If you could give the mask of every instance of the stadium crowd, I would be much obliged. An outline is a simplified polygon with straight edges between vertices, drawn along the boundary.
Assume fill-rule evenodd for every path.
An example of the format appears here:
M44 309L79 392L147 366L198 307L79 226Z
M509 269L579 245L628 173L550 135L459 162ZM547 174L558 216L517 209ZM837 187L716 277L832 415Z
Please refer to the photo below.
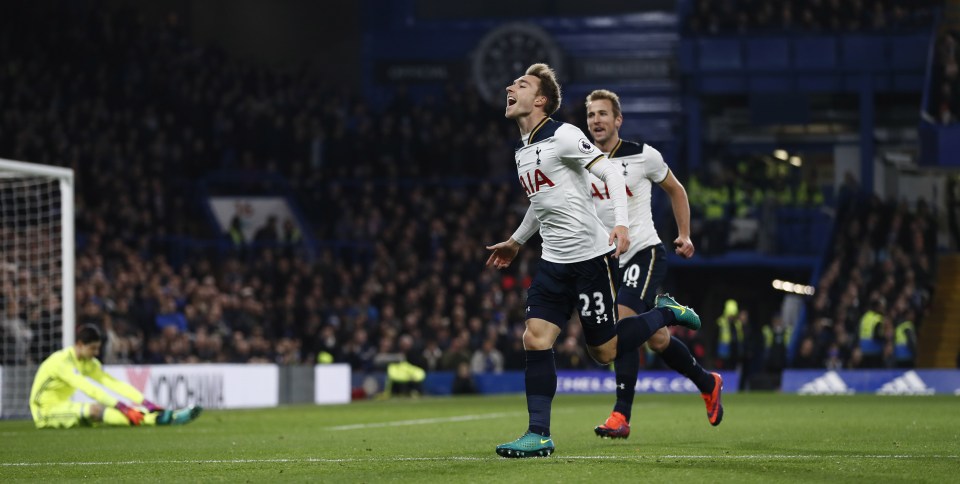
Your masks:
M847 32L910 31L931 26L935 8L944 2L937 0L918 0L907 3L891 0L788 0L781 2L770 2L762 0L697 0L686 22L687 31L692 34L715 35L745 33L774 33Z
M933 68L931 74L931 83L929 87L930 96L927 112L938 124L952 124L960 122L960 32L945 30L938 37L935 48Z
M213 48L193 45L175 15L154 26L132 11L69 11L42 15L16 4L0 22L0 156L70 166L77 176L77 313L79 322L97 324L109 335L102 359L108 363L262 362L289 364L342 361L367 371L404 358L428 370L523 369L524 288L529 285L536 247L525 248L507 271L485 269L485 245L507 238L527 206L508 157L516 129L484 105L471 87L451 86L442 101L411 102L401 90L387 108L377 112L349 91L329 87L306 69L291 74L254 67ZM902 241L908 226L930 224L928 214L909 215L900 208L874 204L857 229L873 235L874 245L857 246L859 233L847 233L823 282L815 308L838 307L834 314L818 314L810 336L816 352L800 352L817 364L833 347L849 351L842 364L857 364L853 356L859 304L876 293L889 300L891 325L928 298L930 237ZM194 180L225 170L256 177L263 173L286 178L314 231L312 239L346 241L350 247L313 245L266 231L257 241L240 240L228 250L192 250L184 241L221 238L201 215L204 201L194 196ZM559 368L591 368L575 325L556 349ZM704 343L682 330L677 335L701 357ZM894 283L914 281L909 294L896 293L886 283L892 276ZM895 228L879 222L880 209L898 216ZM572 110L560 114L562 119L579 124ZM437 180L456 175L464 181Z
M515 185L503 155L511 150L512 131L495 110L486 109L471 89L451 89L443 107L429 101L412 106L401 93L383 113L376 113L348 93L331 90L308 73L290 74L258 69L189 42L175 15L154 27L132 11L74 13L68 11L42 16L26 7L4 18L0 42L6 75L0 78L0 152L10 158L71 166L77 173L77 311L79 322L100 325L110 337L103 354L105 362L314 362L321 353L367 370L403 351L429 368L453 369L490 345L502 353L505 368L522 368L523 289L530 281L532 249L507 273L485 270L485 245L509 234L491 232L487 227L513 228L525 209L522 193ZM175 265L169 256L193 238L217 238L203 218L201 201L191 198L192 180L219 170L276 174L290 179L308 217L317 222L315 238L350 242L354 249L307 249L281 240L244 241L229 254L192 249ZM494 182L406 186L398 178L456 175L482 176ZM566 357L571 365L589 365L582 354ZM44 22L54 25L43 30L30 28ZM342 162L359 157L371 163Z
M846 368L912 366L916 355L916 338L932 295L936 248L936 222L926 202L921 200L913 211L905 202L883 201L876 197L860 198L854 182L848 177L842 197L831 258L817 285L817 295L809 302L807 332L802 335L794 367L842 369Z

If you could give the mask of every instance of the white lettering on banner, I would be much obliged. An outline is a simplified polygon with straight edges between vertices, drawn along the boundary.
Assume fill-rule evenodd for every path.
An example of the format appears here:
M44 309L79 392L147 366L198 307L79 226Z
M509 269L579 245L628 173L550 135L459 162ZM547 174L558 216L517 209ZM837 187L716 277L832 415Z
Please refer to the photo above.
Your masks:
M653 392L664 393L687 392L698 392L697 387L688 379L684 377L675 377L671 378L665 377L642 377L637 380L636 390L639 392Z
M223 375L214 374L196 375L180 375L161 375L151 381L152 394L157 404L167 408L182 408L192 405L198 405L208 408L224 408L224 380Z
M105 365L104 370L118 380L131 384L148 399L160 405L178 408L196 404L209 408L251 408L274 407L279 404L279 370L276 365L264 364L178 364L174 365L147 365L139 366ZM92 402L90 398L78 391L73 397L73 401Z
M614 376L605 377L587 376L580 377L559 377L558 382L558 392L565 393L607 393L616 391L616 381ZM654 393L698 393L699 391L693 382L683 376L671 377L656 377L644 376L638 378L635 388L637 392Z
M587 376L585 377L563 378L558 381L558 391L580 393L591 392L612 391L615 386L615 381L611 378L600 378Z

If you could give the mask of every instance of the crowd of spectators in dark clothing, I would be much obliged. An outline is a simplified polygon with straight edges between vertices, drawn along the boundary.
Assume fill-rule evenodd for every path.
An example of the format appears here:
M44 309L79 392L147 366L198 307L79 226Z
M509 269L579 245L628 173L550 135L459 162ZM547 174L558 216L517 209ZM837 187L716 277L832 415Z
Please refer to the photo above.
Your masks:
M936 42L932 70L927 113L937 124L952 124L960 122L960 32L946 30L939 35Z
M524 290L530 283L537 247L524 248L508 271L485 269L486 245L507 238L523 216L527 201L515 181L510 156L517 130L467 86L450 87L440 101L411 102L401 91L384 110L375 110L351 92L330 88L307 70L288 73L254 67L213 48L193 45L173 14L155 26L131 10L43 13L16 3L0 19L0 153L1 157L73 167L76 174L77 223L76 294L78 323L98 324L108 336L102 359L108 363L265 362L289 364L342 361L359 370L377 369L401 356L428 370L523 369ZM170 259L171 240L221 238L202 216L202 201L193 198L193 181L221 170L257 175L262 172L287 178L317 240L346 242L348 247L303 244L265 236L221 253L189 252L177 264ZM875 289L896 306L922 299L929 275L929 256L898 245L908 227L929 222L928 214L910 215L895 207L889 209L899 225L888 228L874 212L855 227L875 236L876 244L860 246L855 232L841 244L836 265L858 268L850 271L831 268L820 287L838 311L815 319L851 316ZM560 368L592 368L575 324L556 347ZM849 319L836 319L829 331L815 329L810 338L848 334ZM913 282L911 294L892 293L880 271L892 271L895 282ZM684 335L690 348L703 345ZM560 119L579 122L564 111Z
M76 171L77 322L100 325L108 336L103 355L107 363L249 362L312 363L321 355L367 370L404 352L428 369L454 369L485 351L474 367L522 368L523 295L537 250L527 249L507 272L485 269L485 245L507 237L525 211L525 201L512 176L511 149L516 130L468 88L449 90L442 105L429 100L414 105L401 94L382 112L375 112L352 94L329 89L306 71L290 74L251 67L214 49L193 45L173 14L154 26L132 11L40 13L21 4L0 20L0 157L70 166ZM220 237L199 214L204 208L191 198L192 180L219 170L278 175L289 179L318 240L339 240L351 248L295 248L261 237L246 248L221 255L198 251L184 255L182 265L170 261L171 240ZM434 183L427 180L451 175L486 178L492 182ZM582 353L562 358L574 367L591 365ZM400 180L423 180L412 186Z
M760 0L696 0L694 8L686 20L686 25L688 33L709 35L722 34L765 33L866 32L912 31L931 26L935 8L944 2L937 0L919 0L907 2L894 0L787 0L780 2Z
M896 328L908 321L912 323L915 343L916 333L922 332L922 319L929 306L933 288L936 247L936 222L927 203L921 199L913 208L905 202L883 201L875 196L859 199L854 183L848 178L840 212L831 257L816 287L816 293L808 307L806 332L802 335L794 363L795 367L838 369L897 365L894 349ZM861 330L868 312L877 313L876 329L868 329L869 339ZM863 352L866 339L877 341L878 354L871 358Z

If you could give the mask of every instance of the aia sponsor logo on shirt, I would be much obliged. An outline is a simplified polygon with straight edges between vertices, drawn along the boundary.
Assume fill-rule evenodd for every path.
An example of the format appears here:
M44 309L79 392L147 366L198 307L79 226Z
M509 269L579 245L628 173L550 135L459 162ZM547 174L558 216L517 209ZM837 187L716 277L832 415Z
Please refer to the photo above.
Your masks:
M543 172L539 168L532 171L534 172L529 171L519 177L520 182L525 191L528 196L532 195L538 192L545 186L554 187L555 183Z
M605 183L602 186L603 189L601 190L596 183L591 183L592 191L591 195L595 198L602 200L609 199L610 197L609 189ZM626 192L628 197L632 197L633 195L628 185L626 188Z

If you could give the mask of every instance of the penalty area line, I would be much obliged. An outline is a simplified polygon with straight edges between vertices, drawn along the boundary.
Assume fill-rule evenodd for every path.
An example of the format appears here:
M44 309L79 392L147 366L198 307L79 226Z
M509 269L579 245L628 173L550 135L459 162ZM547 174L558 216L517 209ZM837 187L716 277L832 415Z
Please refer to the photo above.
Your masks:
M446 462L469 461L509 461L500 457L477 457L461 456L439 457L399 457L343 458L291 458L259 459L201 459L155 460L101 461L48 462L0 462L0 467L78 466L135 465L166 464L263 464L278 463L282 464L390 462ZM592 456L565 456L554 454L554 456L541 459L578 460L612 460L635 461L664 460L774 460L873 459L877 460L888 459L959 459L959 455L923 455L901 454L853 455L715 455L663 455L619 456L600 455Z

